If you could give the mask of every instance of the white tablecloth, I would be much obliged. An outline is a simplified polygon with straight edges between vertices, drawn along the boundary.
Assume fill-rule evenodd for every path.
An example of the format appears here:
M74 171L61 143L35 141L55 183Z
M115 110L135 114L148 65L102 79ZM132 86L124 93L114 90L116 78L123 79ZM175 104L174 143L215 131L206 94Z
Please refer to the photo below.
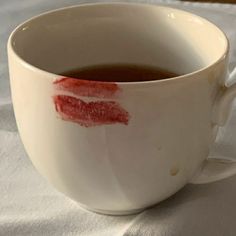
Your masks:
M236 236L236 176L215 183L203 185L189 185L174 196L151 209L145 211L138 215L120 217L104 216L88 212L80 208L73 202L57 191L43 178L37 173L25 153L16 128L10 95L6 49L7 38L15 26L33 15L52 9L89 1L57 0L0 0L0 236L68 236L72 235L89 236L168 236ZM221 4L182 3L175 1L154 1L141 1L146 2L167 4L193 12L209 19L225 31L229 38L231 46L230 69L231 73L236 66L236 5ZM236 103L234 103L233 111L227 126L221 129L211 155L216 156L236 158Z

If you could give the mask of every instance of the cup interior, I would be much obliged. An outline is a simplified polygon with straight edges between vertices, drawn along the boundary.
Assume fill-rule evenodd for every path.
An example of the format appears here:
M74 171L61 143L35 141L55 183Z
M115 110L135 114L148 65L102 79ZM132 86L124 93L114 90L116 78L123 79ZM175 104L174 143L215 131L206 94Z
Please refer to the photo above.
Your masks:
M22 59L33 66L51 73L60 74L66 71L93 65L126 63L131 64L154 66L174 72L178 74L185 74L190 73L210 65L220 59L227 50L227 40L224 34L215 26L206 20L195 15L175 9L152 5L136 4L115 3L111 4L91 4L72 7L61 9L40 15L20 25L13 33L10 38L10 45L15 53Z

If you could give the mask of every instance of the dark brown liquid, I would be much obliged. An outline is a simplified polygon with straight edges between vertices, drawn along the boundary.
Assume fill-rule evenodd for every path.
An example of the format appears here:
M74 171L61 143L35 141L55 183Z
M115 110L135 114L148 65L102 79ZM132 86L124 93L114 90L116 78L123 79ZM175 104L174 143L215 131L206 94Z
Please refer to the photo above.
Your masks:
M79 68L74 70L62 72L61 75L69 77L81 79L86 80L100 81L115 82L133 82L144 81L161 80L169 78L179 76L175 73L171 72L158 68L145 66L124 64L118 65L106 65L94 66L83 68Z

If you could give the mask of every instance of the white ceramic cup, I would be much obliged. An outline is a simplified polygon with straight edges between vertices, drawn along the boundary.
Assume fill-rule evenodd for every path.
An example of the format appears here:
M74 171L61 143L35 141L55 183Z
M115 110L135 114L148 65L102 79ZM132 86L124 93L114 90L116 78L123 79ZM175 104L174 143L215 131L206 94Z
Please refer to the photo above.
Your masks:
M217 127L224 125L230 109L231 102L236 94L236 86L227 87L224 85L227 74L228 42L226 36L214 25L201 17L179 10L161 6L151 5L116 3L89 4L65 8L43 14L33 18L17 27L9 37L8 50L12 97L17 124L25 149L36 168L44 176L60 191L76 201L82 206L96 212L108 214L128 214L140 211L169 197L188 183L204 183L228 177L236 172L236 163L229 161L207 159L210 148L216 136ZM78 80L61 76L62 72L76 68L110 63L127 63L160 67L182 75L178 77L157 81L111 83Z

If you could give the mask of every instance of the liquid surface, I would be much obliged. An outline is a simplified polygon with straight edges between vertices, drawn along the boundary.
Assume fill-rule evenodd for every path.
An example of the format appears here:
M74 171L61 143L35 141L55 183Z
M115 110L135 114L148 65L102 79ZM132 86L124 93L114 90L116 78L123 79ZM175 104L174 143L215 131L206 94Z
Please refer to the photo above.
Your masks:
M60 73L62 75L68 77L76 78L84 80L100 81L113 82L131 82L146 81L161 80L178 76L177 74L172 72L168 71L155 67L142 66L138 65L120 64L115 65L105 65L93 66L84 68L80 68L73 70Z

